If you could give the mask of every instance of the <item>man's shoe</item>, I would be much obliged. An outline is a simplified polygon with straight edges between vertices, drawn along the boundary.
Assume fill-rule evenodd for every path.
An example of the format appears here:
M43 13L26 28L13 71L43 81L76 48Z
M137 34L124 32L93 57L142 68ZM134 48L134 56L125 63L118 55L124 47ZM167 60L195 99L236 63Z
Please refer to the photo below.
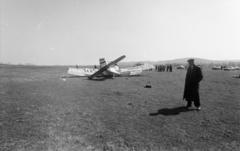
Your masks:
M201 107L197 107L196 110L200 111L201 109Z

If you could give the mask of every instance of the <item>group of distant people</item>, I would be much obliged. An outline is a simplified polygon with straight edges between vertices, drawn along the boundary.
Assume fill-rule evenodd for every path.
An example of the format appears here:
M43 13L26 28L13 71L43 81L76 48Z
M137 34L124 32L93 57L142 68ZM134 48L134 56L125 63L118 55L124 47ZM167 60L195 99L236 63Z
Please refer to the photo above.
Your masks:
M170 64L166 65L155 65L155 70L158 72L166 72L164 71L168 72L172 72L172 65Z

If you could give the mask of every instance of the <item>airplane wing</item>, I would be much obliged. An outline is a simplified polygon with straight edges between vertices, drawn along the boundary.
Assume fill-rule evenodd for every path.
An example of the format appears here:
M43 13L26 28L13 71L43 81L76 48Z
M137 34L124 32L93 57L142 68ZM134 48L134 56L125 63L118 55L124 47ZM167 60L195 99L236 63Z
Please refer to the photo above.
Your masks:
M111 62L104 66L96 72L87 78L91 79L104 72L105 71L111 66L117 63L126 57L125 55L124 55L120 57Z
M87 77L91 75L97 71L98 71L98 69L92 68L69 68L67 72L68 74L76 76Z

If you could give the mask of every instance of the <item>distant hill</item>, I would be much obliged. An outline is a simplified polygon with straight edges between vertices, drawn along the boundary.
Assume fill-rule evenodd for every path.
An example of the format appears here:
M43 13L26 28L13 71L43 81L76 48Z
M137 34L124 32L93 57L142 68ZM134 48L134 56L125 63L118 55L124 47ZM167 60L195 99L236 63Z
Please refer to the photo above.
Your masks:
M240 63L240 60L212 60L200 58L194 58L196 64L219 64L234 63ZM181 58L177 59L164 61L162 62L171 63L178 63L182 64L186 63L189 58ZM161 61L158 62L161 63Z
M126 66L132 66L141 63L147 63L155 65L156 64L186 64L189 58L178 58L176 59L167 60L155 61L133 61L125 62L123 61L118 63L119 65L123 67ZM199 58L194 58L196 64L206 64L210 65L211 64L222 65L226 65L230 64L231 65L236 65L240 66L240 59L236 60L214 60ZM1 66L11 65L26 66L60 66L64 67L64 66L68 67L71 66L75 66L77 65L35 65L30 63L20 64L2 63L0 63ZM91 67L94 65L78 65L80 66L87 67Z
M188 59L190 58L178 58L176 59L167 60L155 61L143 61L127 62L120 62L119 64L123 66L128 66L133 65L139 63L143 63L160 64L186 64ZM196 64L240 64L240 59L238 60L214 60L199 58L192 58L194 59Z

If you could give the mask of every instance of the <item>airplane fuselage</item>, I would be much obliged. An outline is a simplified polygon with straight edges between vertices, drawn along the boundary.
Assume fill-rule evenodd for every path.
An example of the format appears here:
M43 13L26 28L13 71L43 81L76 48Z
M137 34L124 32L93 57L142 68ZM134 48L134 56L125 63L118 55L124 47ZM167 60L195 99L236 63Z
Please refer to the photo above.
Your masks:
M143 70L141 68L137 67L121 68L120 68L117 66L114 66L110 67L100 75L97 76L134 76L139 75L141 74ZM68 74L76 76L85 77L91 76L93 74L98 71L98 69L90 68L69 68L68 70Z

